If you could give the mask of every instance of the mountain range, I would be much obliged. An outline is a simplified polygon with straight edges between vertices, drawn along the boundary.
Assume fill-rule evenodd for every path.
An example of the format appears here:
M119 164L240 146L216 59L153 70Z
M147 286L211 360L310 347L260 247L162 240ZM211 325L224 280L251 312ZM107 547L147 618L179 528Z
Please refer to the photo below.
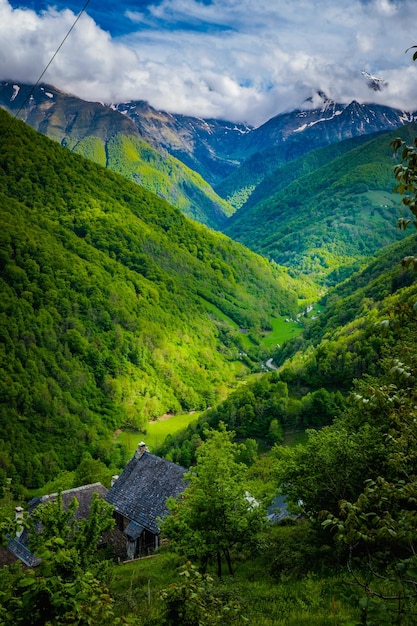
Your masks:
M284 164L291 162L317 148L322 147L348 139L381 131L390 131L416 120L417 113L403 111L375 104L360 104L355 101L348 104L333 103L322 94L322 106L281 114L273 118L244 138L242 154L244 160L240 168L215 186L216 191L236 208L240 208L248 199L256 187L269 175Z
M402 234L395 227L394 213L399 211L399 200L392 195L394 182L389 144L397 128L406 128L416 119L417 114L378 105L353 102L346 104L331 102L322 92L302 109L277 115L258 128L217 120L208 120L158 111L143 101L113 104L86 102L46 85L34 86L5 82L0 85L0 106L66 147L122 175L165 199L188 216L236 239L246 246L293 271L310 275L317 283L334 284L382 247L400 238ZM345 173L342 181L338 175L342 169Z
M145 101L110 104L85 101L65 93L50 85L35 86L2 81L0 85L0 105L42 133L62 142L69 138L80 140L90 136L97 137L104 141L118 133L138 136L164 155L170 154L198 173L211 185L218 186L246 162L248 168L262 159L263 153L269 162L274 154L273 163L265 163L261 172L254 172L259 179L283 163L294 160L313 149L354 137L384 130L390 130L417 120L417 112L410 112L375 104L360 104L355 101L346 104L336 103L328 99L324 93L319 92L314 102L310 99L305 102L305 108L277 115L257 128L222 120L206 119L158 111Z

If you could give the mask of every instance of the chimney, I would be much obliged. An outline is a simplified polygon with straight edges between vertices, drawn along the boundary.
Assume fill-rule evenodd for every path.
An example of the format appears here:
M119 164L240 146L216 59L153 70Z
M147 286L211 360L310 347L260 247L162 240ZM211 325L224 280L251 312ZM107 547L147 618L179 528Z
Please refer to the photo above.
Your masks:
M16 532L16 538L20 538L22 534L24 529L23 522L23 516L24 510L22 507L18 506L15 509Z
M137 452L136 450L135 457L137 459L141 458L144 453L144 452L149 451L144 441L141 441L138 445Z
M113 475L111 479L111 487L113 486L119 477L119 475Z

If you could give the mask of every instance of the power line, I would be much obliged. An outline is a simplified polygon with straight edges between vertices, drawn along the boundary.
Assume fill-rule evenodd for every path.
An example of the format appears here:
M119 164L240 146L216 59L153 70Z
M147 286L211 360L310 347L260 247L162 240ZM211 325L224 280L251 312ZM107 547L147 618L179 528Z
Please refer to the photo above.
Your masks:
M21 112L27 102L40 82L57 55L79 20L82 15L85 11L90 1L91 0L86 0L86 1L83 7L63 39L54 53L46 66L24 100L14 117L16 119Z

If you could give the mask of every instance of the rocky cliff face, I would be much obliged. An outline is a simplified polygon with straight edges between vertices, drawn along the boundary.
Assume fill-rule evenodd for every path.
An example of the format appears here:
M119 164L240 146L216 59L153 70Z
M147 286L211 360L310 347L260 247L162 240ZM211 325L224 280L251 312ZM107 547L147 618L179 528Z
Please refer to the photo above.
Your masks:
M211 119L204 119L188 116L172 114L156 110L144 101L133 102L114 105L115 109L133 120L142 136L155 147L163 149L183 162L189 167L199 173L211 184L218 182L234 171L239 165L242 159L231 156L239 152L241 144L246 136L251 134L252 128L242 124L235 124L231 122Z

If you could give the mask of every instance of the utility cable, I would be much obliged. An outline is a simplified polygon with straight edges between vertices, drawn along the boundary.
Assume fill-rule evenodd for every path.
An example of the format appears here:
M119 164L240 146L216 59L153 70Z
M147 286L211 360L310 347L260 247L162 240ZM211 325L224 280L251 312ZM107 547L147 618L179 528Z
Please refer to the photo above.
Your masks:
M15 120L21 112L24 107L36 88L39 84L48 69L61 49L67 39L76 25L78 21L82 15L85 11L90 1L91 0L87 0L68 31L63 39L54 53L46 66L24 100L14 117Z

